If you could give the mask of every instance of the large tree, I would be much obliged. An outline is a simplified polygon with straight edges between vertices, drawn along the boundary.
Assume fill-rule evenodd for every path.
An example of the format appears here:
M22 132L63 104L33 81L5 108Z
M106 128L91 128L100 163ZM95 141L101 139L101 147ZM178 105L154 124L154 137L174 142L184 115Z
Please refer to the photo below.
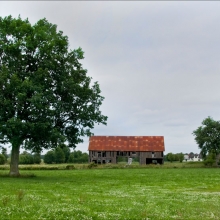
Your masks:
M82 49L70 50L67 36L64 36L62 32L57 30L57 26L50 23L45 19L39 20L36 24L32 25L27 19L23 21L20 17L16 18L9 16L4 18L0 18L0 143L11 143L12 147L10 171L10 176L19 176L18 162L19 160L19 149L23 147L34 152L40 152L43 148L48 149L63 143L67 143L69 147L74 147L79 143L83 141L82 136L90 136L95 123L99 123L106 124L107 118L100 112L100 107L104 98L100 95L101 91L97 82L91 85L91 77L87 76L87 72L79 61L84 58Z
M193 130L193 134L195 137L195 141L197 142L198 146L201 150L201 155L202 153L203 158L205 158L207 154L212 154L210 153L217 155L220 153L220 121L217 121L213 120L210 116L202 121L202 126L198 127L194 132Z

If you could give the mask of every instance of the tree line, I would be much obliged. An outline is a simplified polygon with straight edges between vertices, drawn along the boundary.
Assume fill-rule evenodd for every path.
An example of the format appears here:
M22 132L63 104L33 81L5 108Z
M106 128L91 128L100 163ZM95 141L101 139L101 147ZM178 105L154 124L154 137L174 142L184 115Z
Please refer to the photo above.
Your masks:
M33 153L33 154L26 151L22 152L19 156L19 164L40 164L42 161L47 164L51 164L56 163L56 164L65 163L87 163L88 161L88 154L81 151L80 150L71 152L69 148L64 144L61 145L55 149L49 151L44 155L39 154L41 153ZM0 164L2 165L6 163L7 161L10 162L10 155L7 154L7 149L3 147L0 156Z
M7 149L3 147L1 147L2 150L0 156L0 165L2 165L6 163L7 161L8 156L7 153Z
M172 161L177 161L182 162L184 159L184 154L182 153L175 153L177 154L172 153L168 153L168 154L164 156L164 160L167 161L174 162Z
M68 147L63 144L56 148L56 149L48 151L44 156L44 163L50 164L55 163L84 163L88 162L88 154L86 153L81 152L80 150L71 152L70 151L69 147Z

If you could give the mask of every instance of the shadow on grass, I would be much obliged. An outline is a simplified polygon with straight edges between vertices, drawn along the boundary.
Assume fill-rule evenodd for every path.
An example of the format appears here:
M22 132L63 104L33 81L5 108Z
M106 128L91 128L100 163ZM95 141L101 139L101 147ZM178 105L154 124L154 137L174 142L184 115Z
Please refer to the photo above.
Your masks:
M11 176L7 173L0 173L0 178L32 178L37 176L34 174L21 174L18 176Z

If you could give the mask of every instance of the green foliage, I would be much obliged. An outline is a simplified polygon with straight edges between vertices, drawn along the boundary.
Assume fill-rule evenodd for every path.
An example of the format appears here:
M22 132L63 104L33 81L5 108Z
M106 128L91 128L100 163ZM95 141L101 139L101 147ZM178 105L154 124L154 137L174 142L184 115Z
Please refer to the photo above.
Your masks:
M172 153L168 153L167 156L167 160L171 162L173 162L175 158L175 155Z
M32 155L25 151L21 154L20 153L19 160L19 164L34 164L34 159Z
M2 147L2 153L5 157L7 159L8 158L7 149L4 147Z
M206 166L213 166L213 164L214 164L216 160L216 156L215 153L211 152L207 155L209 156L206 156L205 160L203 161Z
M60 144L59 146L62 150L64 153L65 157L65 161L63 162L67 163L70 155L70 148L64 144Z
M180 152L179 157L180 162L183 162L184 158L184 154L182 152L181 154Z
M164 155L164 161L168 161L173 162L174 161L178 161L182 163L184 159L184 155L181 151L181 153L175 153L177 154L171 153L166 154L168 155Z
M164 158L163 156L164 162L168 161L167 157L168 156L164 154Z
M87 153L83 153L79 150L77 151L75 151L71 152L68 160L69 163L87 163L88 161L88 155Z
M10 16L3 18L0 17L0 128L0 143L11 143L12 147L12 151L11 172L19 175L18 168L19 149L22 145L25 149L35 152L40 152L43 148L49 149L53 146L57 147L61 143L68 143L68 147L75 148L77 144L83 142L82 136L91 136L91 131L96 123L106 124L107 118L100 112L100 107L104 99L101 95L101 91L97 82L91 85L91 77L87 76L87 70L82 67L80 60L84 58L82 49L70 50L69 47L68 37L63 35L63 31L57 31L57 26L48 22L45 18L40 20L33 26L27 19L23 21L20 17L16 18Z
M0 154L0 165L2 165L6 163L6 159L4 155L2 154Z
M55 152L53 151L48 151L44 156L44 163L51 164L55 162Z
M62 149L63 148L57 147L55 150L55 162L58 163L64 163L65 161L65 155Z
M66 168L68 170L70 170L77 169L73 166L75 165L67 165Z
M45 155L44 158L44 162L48 164L57 163L67 163L65 162L72 163L87 163L88 161L88 155L87 153L83 153L79 150L77 151L69 152L67 147L57 147L56 149L52 151L48 151ZM69 155L68 159L66 162L66 157L64 157L68 155Z
M117 158L117 162L127 162L128 161L127 157L119 156Z
M36 164L40 164L41 162L41 155L39 153L35 153L33 156L33 162Z
M68 163L74 163L75 159L73 151L72 154L71 152L68 159Z
M184 159L184 154L183 153L180 153L176 154L176 160L181 162L182 163Z
M41 158L40 154L36 153L33 155L31 154L26 151L23 152L23 153L19 155L19 164L40 164L41 162Z
M89 162L88 168L91 169L98 166L96 163L92 162L90 164Z
M207 118L202 121L202 126L198 127L192 134L195 136L195 140L201 150L202 157L205 158L208 153L213 153L216 155L220 153L220 121L215 121L210 117Z

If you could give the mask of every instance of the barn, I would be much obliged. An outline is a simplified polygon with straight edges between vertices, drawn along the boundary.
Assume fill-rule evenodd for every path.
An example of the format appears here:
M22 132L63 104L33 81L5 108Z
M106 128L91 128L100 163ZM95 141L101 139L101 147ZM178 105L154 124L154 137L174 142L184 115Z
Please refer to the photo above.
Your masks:
M164 140L164 136L91 136L89 140L89 148L88 146L89 154L89 162L94 162L99 164L112 163L114 164L118 162L119 157L126 157L127 159L132 158L138 158L140 165L147 164L156 163L163 164L164 160L163 159L165 149Z

